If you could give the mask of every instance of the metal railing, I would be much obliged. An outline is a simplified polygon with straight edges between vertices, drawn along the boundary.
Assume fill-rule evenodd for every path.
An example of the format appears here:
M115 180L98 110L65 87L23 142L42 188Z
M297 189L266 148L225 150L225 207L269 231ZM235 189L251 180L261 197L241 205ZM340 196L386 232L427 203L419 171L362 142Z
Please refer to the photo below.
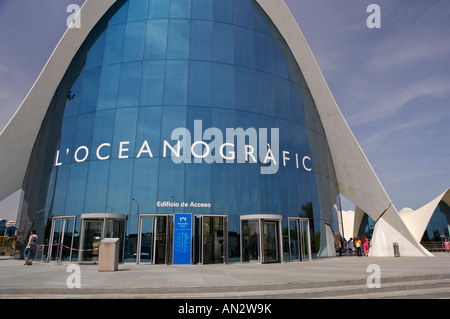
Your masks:
M445 252L445 249L444 242L421 242L422 246L431 252Z

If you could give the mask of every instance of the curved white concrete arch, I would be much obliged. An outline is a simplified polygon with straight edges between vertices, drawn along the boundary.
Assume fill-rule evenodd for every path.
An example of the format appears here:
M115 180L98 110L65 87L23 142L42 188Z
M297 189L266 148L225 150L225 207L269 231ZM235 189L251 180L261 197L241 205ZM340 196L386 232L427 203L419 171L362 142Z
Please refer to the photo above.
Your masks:
M434 199L425 205L415 211L409 208L402 209L399 213L403 220L407 225L416 239L416 240L420 241L425 231L434 212L441 201L445 202L446 204L450 206L450 188L444 192Z
M339 191L363 211L367 213L373 220L378 221L375 227L371 253L372 256L393 256L392 241L399 242L401 253L405 256L428 256L432 255L422 247L403 222L361 148L338 107L307 42L293 16L283 0L256 0L272 21L284 38L302 72L311 92L326 135L338 183Z

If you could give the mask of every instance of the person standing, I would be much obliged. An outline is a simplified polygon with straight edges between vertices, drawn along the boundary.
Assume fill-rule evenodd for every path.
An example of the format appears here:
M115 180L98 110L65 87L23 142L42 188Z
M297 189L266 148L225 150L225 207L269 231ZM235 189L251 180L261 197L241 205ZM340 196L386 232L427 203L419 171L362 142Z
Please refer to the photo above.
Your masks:
M24 252L25 260L25 264L23 265L31 265L36 253L37 244L37 240L38 236L36 235L36 231L35 229L31 229L31 234L28 241L26 248Z
M450 251L450 241L449 243L448 239L446 239L444 244L446 252L447 253L449 253Z

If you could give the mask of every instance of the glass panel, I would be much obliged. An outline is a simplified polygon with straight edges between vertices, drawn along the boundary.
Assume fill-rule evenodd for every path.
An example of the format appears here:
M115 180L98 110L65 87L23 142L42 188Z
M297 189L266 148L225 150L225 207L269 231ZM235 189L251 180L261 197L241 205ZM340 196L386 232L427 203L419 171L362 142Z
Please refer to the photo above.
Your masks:
M190 20L170 20L169 25L169 31L167 47L167 59L189 59L189 44L190 24ZM183 0L181 1L187 1Z
M136 146L135 151L136 157L143 158L155 157L159 157L160 151L161 120L162 112L162 107L143 107L139 109L137 122L136 141ZM150 150L149 152L146 146L145 143L146 141Z
M264 227L264 262L271 262L278 261L278 229L278 224L279 223L275 222L263 221Z
M217 63L213 63L213 106L216 107L230 108L234 108L234 90L235 86L234 81L234 67L231 65Z
M202 62L190 61L189 82L189 105L202 106L211 106L211 84L212 70L210 62Z
M108 219L105 221L104 238L119 238L119 262L123 262L124 242L124 232L125 222L124 220L112 219Z
M147 26L146 41L145 39L144 60L153 59L165 59L166 54L168 25L168 20L154 20L156 21L149 20Z
M86 71L84 75L82 91L81 100L79 109L79 113L85 113L94 111L96 109L98 94L99 84L101 69L99 68L92 70Z
M76 80L72 87L68 93L66 104L66 106L64 110L64 118L73 116L77 114L78 114L81 97L82 90L83 76L81 73Z
M72 162L75 163L76 159L82 162L87 154L86 160L88 157L88 153L91 146L92 140L92 134L94 123L95 117L95 113L90 113L88 114L83 114L78 117L77 126L75 133L74 141L73 145L74 149L70 150L69 154L72 158ZM88 149L80 149L79 152L76 152L78 148L83 146Z
M242 67L236 67L235 70L236 74L235 79L235 104L237 109L239 109L251 112L256 112L256 107L255 84L255 73L253 69L246 68Z
M300 248L301 260L309 260L309 253L308 248L309 244L308 239L308 232L307 234L308 228L308 221L306 220L299 220L299 230Z
M154 218L147 217L141 219L141 237L140 260L141 263L153 263L153 247L154 235L153 231L154 227Z
M171 0L170 7L170 18L190 18L191 8L191 0Z
M193 20L191 23L190 46L190 59L195 60L201 60L212 61L212 22L208 21L199 21Z
M86 192L85 211L95 213L105 213L105 205L107 197L107 190L109 173L110 163L109 161L91 161L90 164Z
M203 264L220 263L224 262L224 217L207 217L206 215L203 219Z
M86 184L88 172L88 162L83 163L76 163L71 165L70 177L68 185L67 195L66 202L66 206L65 210L66 214L78 214L84 211L85 194L86 190Z
M217 62L229 63L233 63L234 59L233 52L234 54L234 38L233 25L231 25L220 23L213 23L213 60Z
M272 37L272 48L273 66L274 74L286 79L288 79L289 75L287 61L285 54L285 53L288 49L286 43L282 42L281 39L276 39Z
M147 26L147 22L145 21L133 22L129 22L127 25L125 35L125 40L123 56L123 61L133 61L142 60L143 56L144 48L144 42L146 33L145 32Z
M114 138L112 146L112 158L130 158L134 157L135 142L136 126L137 122L138 108L125 108L123 109L118 109L116 113L114 133Z
M256 71L256 95L257 109L258 113L270 115L275 115L276 110L275 103L274 76L270 74L264 72Z
M292 119L296 118L290 113L290 83L286 80L278 77L274 77L275 81L275 96L276 114L278 118L288 119Z
M126 1L124 4L114 16L113 16L109 22L109 25L120 24L120 23L124 23L128 20L127 19L129 8L129 1Z
M185 201L191 203L189 202L200 203L211 203L211 188L210 184L211 180L211 164L205 163L197 163L195 164L191 164L188 170L186 170L185 183ZM211 207L204 207L195 209L200 213L206 214L211 212Z
M241 209L236 207L236 164L211 164L211 174L212 178L211 185L211 197L213 205L211 209L213 213L221 214L225 212L229 214L234 214L237 209Z
M55 261L59 260L59 256L61 239L63 230L62 227L63 221L60 219L53 219L53 240L51 250L51 255L49 261Z
M111 161L111 165L109 181L108 195L107 206L109 206L105 208L109 214L109 212L118 213L129 213L130 209L131 201L131 195L133 171L133 159L118 159Z
M202 241L202 235L203 225L202 220L203 222L203 217L201 216L196 216L195 219L195 223L194 227L195 227L193 242L194 256L194 264L196 264L201 263L202 259L203 248Z
M235 0L234 3L234 23L237 25L243 26L249 29L253 29L253 12L252 1L250 0Z
M161 158L160 161L159 175L158 194L158 200L163 201L176 202L180 202L184 198L185 170L185 164L177 164L173 162L171 158ZM174 213L174 208L168 207L158 207L156 211L163 213ZM176 212L183 212L185 208L178 207ZM173 181L178 181L174 184Z
M64 261L69 261L71 254L72 256L71 260L73 261L77 259L76 255L77 253L76 251L72 251L72 242L74 238L74 225L75 221L73 218L72 218L65 219L65 221L64 238L62 240L62 251L61 260Z
M81 262L93 262L98 261L98 249L100 244L103 224L103 220L83 220L83 241L81 249L82 250L81 257Z
M141 20L146 19L148 10L147 8L148 6L148 0L129 0L129 2L128 21L130 21Z
M289 220L289 238L290 248L289 246L290 252L290 260L299 260L300 256L299 255L299 241L298 224L297 220Z
M96 112L95 117L95 123L93 135L92 146L90 153L90 160L99 160L106 157L111 156L111 149L112 144L116 111L113 109L109 110ZM111 145L102 147L99 149L97 148L104 143L109 143ZM98 153L99 156L97 156L97 149Z
M176 142L172 141L171 136L174 129L181 127L186 127L187 112L187 108L182 106L168 106L163 108L162 124L161 137L161 141L166 140L172 145L176 145ZM171 156L171 152L168 148L166 156L169 157Z
M234 49L235 63L238 65L254 68L255 64L255 58L254 43L253 45L254 38L253 31L247 28L235 27L235 44Z
M53 202L51 208L51 213L55 216L59 216L64 215L67 191L67 187L69 182L70 170L70 165L62 165L55 169L56 178L55 187L53 191Z
M132 213L136 212L143 213L147 213L154 212L156 208L158 186L157 182L159 169L159 158L138 158L140 159L135 159L134 164L132 196L135 200L131 209Z
M140 105L146 106L147 105L162 105L163 103L164 82L165 70L165 61L144 61L143 65L142 74L142 86L140 96Z
M254 39L255 61L255 68L259 70L267 72L272 73L272 64L271 47L271 43L270 36L258 32L254 32Z
M280 195L281 197L280 190L281 190L280 185L280 174L262 174L260 178L261 188L260 187L261 208L261 212L271 214L275 213L275 214L279 213L280 209Z
M251 213L260 213L260 200L259 187L260 169L259 165L255 164L242 164L237 166L236 171L237 176L236 181L236 205L240 212ZM257 154L254 156L257 158Z
M77 117L70 117L72 118L67 118L63 120L63 125L62 125L60 141L59 146L60 153L59 154L59 162L64 164L72 162L73 154L69 152L73 149L73 145L76 129L77 121Z
M233 1L231 0L213 0L213 8L214 20L229 23L233 23Z
M167 61L166 67L166 71L164 101L164 105L187 105L187 97L188 75L188 61Z
M121 68L121 64L114 64L116 65L107 66L103 67L100 80L99 94L98 99L97 106L97 110L101 110L106 109L115 108L117 103L117 97L119 85L120 73Z
M168 234L167 223L168 222L167 217L163 216L159 216L156 218L155 241L155 264L164 264L168 263L167 256L167 239Z
M242 247L242 253L243 261L259 261L259 223L258 219L253 221L242 221L242 236L243 240Z
M148 19L167 18L169 15L169 11L170 1L166 0L149 0L148 13Z
M122 65L120 83L118 96L117 101L117 106L120 107L133 106L137 106L139 103L141 76L142 62L136 62L134 63L127 63Z
M104 65L119 63L121 62L122 58L124 43L125 36L125 32L126 24L119 24L121 25L116 25L108 27L108 30L106 38L105 47L105 53L103 61Z
M85 69L86 70L95 68L101 66L103 62L104 51L105 45L106 35L107 34L103 33L102 34L96 41L89 50L87 54Z
M208 20L212 20L212 12L213 2L210 0L192 0L192 18L195 19Z

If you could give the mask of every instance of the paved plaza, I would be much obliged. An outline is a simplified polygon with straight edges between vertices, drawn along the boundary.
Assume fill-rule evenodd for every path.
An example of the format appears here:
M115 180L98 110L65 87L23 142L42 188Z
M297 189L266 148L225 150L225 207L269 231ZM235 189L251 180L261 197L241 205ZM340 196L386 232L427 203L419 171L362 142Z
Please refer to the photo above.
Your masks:
M223 265L151 265L127 263L119 264L119 270L114 272L98 272L98 265L87 265L47 263L36 263L31 266L23 266L23 260L11 259L0 260L0 298L108 298L112 297L123 298L252 298L257 297L278 298L329 297L334 293L315 295L304 294L311 291L340 289L338 293L342 296L342 289L357 287L364 289L353 292L363 297L368 292L373 293L378 289L394 285L399 286L402 282L417 283L426 280L433 280L431 288L437 287L450 294L450 254L438 253L432 258L409 257L391 258L343 257L316 259L306 262L294 262L271 264L238 263ZM376 283L374 275L378 275L380 286L368 290L367 283Z

